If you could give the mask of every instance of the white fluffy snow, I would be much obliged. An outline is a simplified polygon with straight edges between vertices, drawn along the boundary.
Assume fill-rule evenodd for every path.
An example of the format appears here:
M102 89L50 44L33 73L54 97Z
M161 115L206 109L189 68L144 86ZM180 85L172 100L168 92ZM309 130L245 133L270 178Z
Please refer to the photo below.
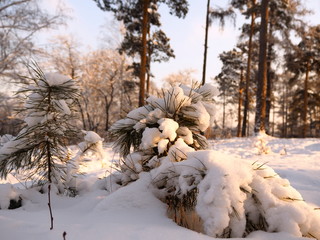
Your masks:
M55 73L49 72L51 73L45 73L46 82L47 82L49 86L52 86L61 85L70 80L70 78L65 75L59 73Z
M159 125L159 129L163 132L161 132L161 137L163 138L167 138L171 141L174 141L177 136L176 131L179 127L179 124L175 121L172 119L167 118L163 118L158 121Z
M161 132L157 129L159 128L150 128L146 127L143 133L142 139L141 141L141 145L142 149L146 149L154 147L160 140Z
M149 173L140 173L138 180L124 187L114 186L112 193L103 189L112 179L105 179L97 180L115 171L109 166L103 168L93 159L86 164L91 166L81 180L82 183L86 181L90 182L80 196L73 198L53 194L52 202L54 221L54 230L49 230L49 214L47 204L47 195L33 190L27 190L11 176L0 185L0 201L8 204L8 196L17 194L23 197L23 207L13 210L0 209L0 224L1 240L12 240L16 239L33 240L50 240L63 239L62 235L65 230L67 240L107 239L128 240L141 240L158 239L175 240L179 239L190 240L207 240L213 238L178 226L166 216L166 206L153 195L153 190L150 184L153 180ZM236 208L242 204L249 204L241 202L242 194L235 186L250 182L248 171L256 171L256 181L271 175L279 174L282 178L274 178L270 181L281 181L282 187L277 184L266 185L258 190L259 194L282 196L289 194L294 198L302 198L306 201L296 201L297 208L293 208L284 200L282 205L276 206L270 199L262 204L272 220L270 231L276 230L280 233L270 233L259 231L251 233L247 238L255 240L294 240L301 239L294 222L298 222L302 225L307 225L311 228L316 226L318 219L312 218L310 214L305 217L311 209L320 215L320 207L320 139L280 139L268 137L268 145L271 150L269 154L257 154L256 149L252 146L254 139L242 139L236 138L225 140L211 141L212 152L204 151L200 154L208 155L208 159L210 171L201 184L204 206L213 204L216 212L213 216L227 216L224 211L230 211L230 207L220 209L220 206L232 206ZM105 150L105 155L110 162L115 162L114 154L108 146ZM214 229L217 224L225 224L227 218L223 217L217 222L213 221L206 224ZM227 202L222 202L227 194L235 194L240 198ZM180 161L182 174L187 176L190 170L184 167L185 161ZM216 189L220 185L211 179L225 181L225 189ZM212 209L200 209L204 215L212 216ZM240 231L243 226L241 219L241 214L239 210L240 221L233 223L238 226ZM216 196L209 194L213 191L220 191L220 195ZM256 162L250 170L248 163ZM291 186L297 189L299 193L289 186L289 181ZM193 167L203 166L198 160L198 165ZM219 177L225 175L227 170L228 175L223 178ZM181 183L187 179L180 178ZM13 184L14 189L6 183ZM195 153L189 153L191 157ZM259 168L263 170L251 170Z

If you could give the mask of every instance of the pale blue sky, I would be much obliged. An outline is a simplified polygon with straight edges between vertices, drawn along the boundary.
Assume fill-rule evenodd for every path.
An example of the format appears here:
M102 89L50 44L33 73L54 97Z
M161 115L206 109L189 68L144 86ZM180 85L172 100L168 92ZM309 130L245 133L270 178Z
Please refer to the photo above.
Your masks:
M201 80L203 57L204 31L206 6L207 0L189 0L190 6L188 16L184 19L179 19L168 14L166 7L160 7L159 11L161 15L162 28L167 35L171 40L171 45L175 52L176 58L166 63L156 63L152 65L152 71L155 76L155 82L159 83L168 74L177 72L186 69L192 69L196 70L195 77ZM112 14L101 11L93 0L46 0L45 4L48 9L53 9L57 2L65 4L68 9L68 14L73 17L68 22L68 27L61 27L59 31L51 31L50 35L63 34L71 34L75 36L85 49L93 49L97 48L102 34L101 31L109 31L101 27L107 24L111 24ZM207 66L207 79L208 81L220 72L221 64L217 56L223 51L232 49L235 45L239 34L238 27L234 28L231 23L227 23L223 31L220 31L218 24L214 22L209 31L209 43ZM313 24L320 24L320 0L305 0L306 6L316 12L314 16L309 18ZM216 2L228 2L219 0L220 1L211 0L213 8ZM48 33L41 37L43 43L48 36Z

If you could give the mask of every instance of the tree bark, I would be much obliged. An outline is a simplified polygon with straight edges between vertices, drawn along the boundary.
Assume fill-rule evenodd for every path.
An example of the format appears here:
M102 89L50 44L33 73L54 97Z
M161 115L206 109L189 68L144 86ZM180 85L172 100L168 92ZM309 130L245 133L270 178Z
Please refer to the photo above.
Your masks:
M241 137L241 120L242 122L241 116L242 118L241 113L242 101L243 101L242 97L243 87L242 88L243 82L243 68L241 68L240 79L239 85L239 89L238 106L238 122L237 133L237 137Z
M109 127L110 117L110 109L113 102L114 96L114 84L112 83L110 87L111 87L110 100L108 99L108 95L104 95L105 103L105 110L106 118L105 127L105 131L108 131L110 126Z
M268 42L267 59L267 81L266 100L266 116L265 123L266 133L270 134L269 133L270 123L270 115L272 104L272 94L273 82L271 70L271 66L273 47L273 43L271 43L271 40L273 28L272 18L272 14L270 11L270 19L271 17L269 24Z
M148 44L147 50L148 48L147 55L147 65L148 67L146 73L147 71L146 88L146 92L147 98L150 94L150 83L151 67L151 55L152 53L151 44ZM147 36L148 36L149 41L151 41L150 30L150 26L148 26Z
M305 138L307 135L308 126L307 124L307 120L308 102L308 87L309 77L310 65L310 61L308 58L306 65L306 73L304 85L304 100L303 117L303 129L302 136Z
M247 118L249 107L249 95L250 77L251 71L252 51L252 40L254 32L255 22L255 13L256 12L252 11L251 18L250 33L248 47L248 55L247 62L246 77L245 96L245 101L243 115L242 134L242 137L245 137L247 132L247 128L248 116ZM252 0L252 7L254 7L256 3L255 0Z
M140 75L139 94L139 106L143 106L145 102L145 90L146 76L147 50L147 41L148 21L148 14L149 0L144 0L143 3L143 10L142 29L142 39L141 62Z
M206 81L206 69L207 53L207 47L208 37L209 21L209 16L210 4L210 0L207 0L207 5L206 18L205 35L204 52L204 60L203 64L202 81L202 85L204 85Z
M224 93L223 98L223 115L222 128L224 131L225 127L225 111L226 101L226 97Z
M267 75L267 52L268 30L268 20L269 8L268 6L269 0L262 0L261 7L261 21L259 41L260 45L259 52L259 63L257 91L256 100L255 128L254 129L255 133L261 132L265 132L266 107L266 97Z
M84 115L84 112L80 102L79 99L76 99L76 103L79 109L80 113L83 126L84 131L85 130L87 129Z

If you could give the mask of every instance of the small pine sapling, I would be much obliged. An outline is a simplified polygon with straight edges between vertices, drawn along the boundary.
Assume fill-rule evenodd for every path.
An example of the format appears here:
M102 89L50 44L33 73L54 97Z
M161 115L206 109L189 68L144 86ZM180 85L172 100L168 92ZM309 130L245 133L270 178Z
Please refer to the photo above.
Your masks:
M18 91L19 95L25 103L24 108L20 111L25 114L25 125L18 135L5 144L0 151L0 178L6 178L8 174L14 171L23 175L27 179L36 179L42 184L48 184L48 205L50 213L51 223L50 229L53 229L53 222L50 193L52 183L61 192L65 178L65 172L67 157L68 155L66 145L77 133L76 129L71 125L70 120L74 119L75 100L78 96L78 92L74 80L57 73L44 74L38 66L35 64L29 67L31 77L26 77L27 83L25 87Z
M147 105L134 110L129 113L126 118L118 121L111 127L111 132L115 139L115 149L124 159L121 167L123 174L122 184L126 184L138 178L138 174L143 171L147 172L159 166L164 158L168 156L169 160L173 162L177 162L186 159L186 153L207 148L208 144L206 139L204 133L212 124L213 116L215 112L212 104L215 93L215 89L209 85L188 87L181 85L175 85L171 89L163 90L161 97L150 96L147 100Z

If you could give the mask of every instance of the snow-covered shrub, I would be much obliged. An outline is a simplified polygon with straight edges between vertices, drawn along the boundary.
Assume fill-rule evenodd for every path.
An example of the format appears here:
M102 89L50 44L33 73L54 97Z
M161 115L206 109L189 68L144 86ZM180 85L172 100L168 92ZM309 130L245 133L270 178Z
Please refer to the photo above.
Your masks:
M105 153L103 149L103 143L104 139L102 138L96 133L92 131L84 131L82 132L86 135L84 137L84 141L79 144L78 145L80 149L81 153L82 156L87 153L89 152L91 155L95 155L95 158L99 161L101 162L101 166L103 167L107 164L105 161Z
M106 166L107 163L105 161L106 159L105 152L103 149L103 139L96 133L92 131L82 131L84 135L84 141L78 144L79 149L75 156L70 159L67 163L66 179L66 183L67 189L66 194L73 196L77 195L79 191L81 191L85 183L79 179L85 172L86 167L86 163L92 161L94 158L98 165L100 163L102 168Z
M0 209L13 209L17 208L21 206L21 199L19 195L16 190L13 187L11 184L7 183L8 184L0 184Z
M253 139L253 143L255 150L256 153L260 155L263 154L267 154L271 153L271 148L267 145L268 143L267 139L269 136L264 132L259 132Z
M123 156L124 160L122 166L123 177L122 181L124 184L138 178L138 174L143 171L148 171L160 165L162 160L173 162L181 161L186 159L186 153L207 148L207 141L204 135L205 130L211 126L213 122L214 108L212 104L215 89L209 85L205 85L201 87L193 88L177 85L168 90L164 90L161 98L152 96L147 99L147 105L144 106L130 112L125 119L120 120L112 126L111 131L116 140L115 142L116 150Z
M280 177L268 166L258 163L252 163L213 151L198 151L190 153L184 162L165 162L159 167L151 171L156 195L164 201L177 206L179 210L175 217L183 217L180 212L194 212L199 216L202 227L201 231L211 236L224 238L235 237L245 237L251 232L259 230L271 232L287 232L299 237L303 236L320 238L320 214L305 202L299 192L290 186L289 181Z
M190 89L176 86L169 90L164 92L162 98L151 97L146 100L148 104L129 113L126 118L117 122L112 128L113 134L117 137L116 146L124 158L119 183L124 185L138 178L141 172L147 172L151 175L154 192L158 198L167 203L172 218L179 224L204 233L213 237L244 237L254 231L260 230L272 232L287 232L297 236L320 237L320 214L304 202L300 194L293 188L287 180L280 177L270 168L263 164L249 162L213 151L205 150L208 144L202 134L212 123L213 109L211 88L205 93L206 85L199 89ZM260 142L259 149L265 153L269 150L264 140L265 136L258 138Z

